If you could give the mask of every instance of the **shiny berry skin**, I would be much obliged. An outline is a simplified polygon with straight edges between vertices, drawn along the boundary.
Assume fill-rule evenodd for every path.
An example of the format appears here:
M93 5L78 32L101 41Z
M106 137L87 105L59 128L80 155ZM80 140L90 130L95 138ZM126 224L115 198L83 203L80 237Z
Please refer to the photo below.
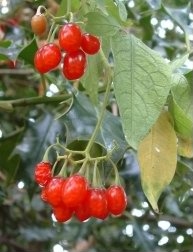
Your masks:
M71 52L76 51L80 48L82 37L81 30L79 26L73 23L67 23L69 24L65 24L59 31L58 39L59 41L60 47L67 52Z
M122 186L115 185L111 185L106 191L106 195L107 199L108 207L109 212L114 215L118 215L122 214L125 209L126 209L127 203L127 197L125 192Z
M96 54L100 49L100 42L98 38L97 37L87 33L86 33L82 35L81 47L84 52L91 55Z
M85 200L84 202L76 207L74 211L74 214L77 219L82 222L90 218L91 217L90 212L87 205L87 201Z
M78 174L75 174L66 179L66 180L62 188L62 199L64 204L71 208L71 207L75 207L82 203L84 200L87 194L88 190L88 184L86 179L82 176Z
M32 30L35 35L39 35L39 36L43 34L44 34L45 30L46 32L47 25L47 21L46 17L42 14L40 15L34 15L31 20L31 26Z
M41 199L45 202L47 202L47 196L46 187L42 187L41 194L40 195Z
M89 191L87 198L87 202L90 215L93 217L95 217L103 220L107 217L109 212L108 212L106 196L106 190L101 188L91 188Z
M58 206L62 204L62 200L61 196L62 188L65 182L65 179L60 177L53 177L50 181L45 188L46 192L45 191L46 197L46 201L53 206Z
M50 44L47 44L38 49L35 55L34 60L34 65L38 72L42 74L50 71L57 67L61 60L61 52L59 48L56 44L52 43L48 43Z
M44 186L51 180L52 176L52 171L51 173L52 165L48 162L41 162L36 165L34 175L36 183L38 183L40 186Z
M72 216L72 212L73 213L71 209L70 209L65 206L61 205L62 206L54 207L53 209L53 213L55 217L58 222L65 222L69 220Z
M66 54L64 58L63 65L63 73L67 80L73 80L78 79L83 76L84 73L86 68L86 57L85 53L81 50L77 50L79 51L68 53Z

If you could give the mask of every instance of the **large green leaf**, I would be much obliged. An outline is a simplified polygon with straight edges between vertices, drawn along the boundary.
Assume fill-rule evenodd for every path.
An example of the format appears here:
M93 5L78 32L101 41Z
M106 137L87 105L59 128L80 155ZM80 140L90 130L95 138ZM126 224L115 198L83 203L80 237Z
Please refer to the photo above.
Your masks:
M39 110L39 115L35 122L29 122L27 129L23 138L19 145L16 148L14 152L15 153L20 155L22 160L21 166L23 170L21 177L28 179L33 176L34 168L37 163L42 160L44 154L48 146L52 144L56 141L56 136L59 134L62 140L66 134L64 124L59 120L54 120L54 115L49 112L48 110L44 110L42 114ZM49 157L51 162L53 161L55 154L54 150ZM38 113L38 111L35 112Z
M104 15L98 12L90 12L86 15L87 21L86 26L85 28L87 32L100 36L113 36L120 28L119 24L118 24L114 18L110 16Z
M114 60L114 77L113 79L115 94L119 108L125 135L128 142L133 148L137 148L139 142L143 139L157 119L165 103L171 87L171 70L169 66L158 54L149 48L138 39L132 35L121 32L119 32L112 39L112 48Z
M177 139L172 125L171 125L169 116L167 112L162 113L152 128L150 132L143 140L139 145L138 156L141 174L141 181L143 190L150 203L155 211L158 212L157 202L162 192L165 188L171 181L175 173L177 161Z
M186 79L182 74L181 77L175 86L171 89L172 93L172 97L170 100L169 106L169 110L171 113L174 121L174 125L175 129L182 137L187 138L188 138L192 136L193 128L193 113L192 92L192 88L188 83Z

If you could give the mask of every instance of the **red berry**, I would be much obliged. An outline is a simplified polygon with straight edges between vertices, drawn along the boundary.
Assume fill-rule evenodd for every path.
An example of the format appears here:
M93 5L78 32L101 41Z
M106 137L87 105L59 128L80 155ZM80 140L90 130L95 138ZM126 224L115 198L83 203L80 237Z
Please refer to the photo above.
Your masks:
M59 48L56 44L52 43L49 43L40 48L36 53L34 59L34 64L37 71L43 74L44 73L48 72L53 69L57 67L61 60L61 52Z
M122 186L112 185L107 189L106 194L107 199L108 207L109 212L113 214L114 215L118 215L122 214L125 209L127 205L127 197L125 192Z
M35 172L34 177L35 175L35 180L39 185L44 186L51 180L52 176L51 169L52 169L52 165L48 162L41 162L37 164L35 168Z
M81 43L81 40L82 36L80 27L78 25L71 23L67 23L69 24L65 24L59 31L58 40L59 38L59 43L62 49L63 49L67 52L77 51L80 47Z
M84 74L86 67L86 57L85 53L81 50L77 50L79 51L68 53L66 54L64 58L63 71L64 76L69 80L72 80L80 78Z
M63 203L69 207L75 207L82 203L84 200L87 194L88 190L88 184L86 179L82 176L78 174L75 174L68 178L67 178L62 188L62 197Z
M100 42L98 38L97 37L87 33L86 33L82 35L81 47L85 53L92 55L95 54L99 51L100 47Z
M70 209L65 206L61 205L62 206L54 207L53 209L53 213L55 217L58 222L63 222L67 221L72 217L72 213L73 213L71 209Z
M91 217L90 214L87 204L87 203L86 199L82 204L79 205L75 208L74 213L77 219L82 222L90 218Z
M39 15L38 16L37 14L33 16L31 20L31 26L33 33L37 35L41 35L46 31L47 25L47 20L45 16L43 14Z
M43 187L41 191L41 192L40 196L43 201L46 202L47 202L47 196L46 187Z
M104 219L108 216L108 212L106 196L106 190L101 188L91 188L89 191L87 199L88 208L91 216L98 218L103 220Z
M46 191L46 198L47 202L53 206L57 206L62 204L62 200L61 196L62 188L63 184L65 184L65 182L64 178L58 177L53 177L47 185L45 189Z

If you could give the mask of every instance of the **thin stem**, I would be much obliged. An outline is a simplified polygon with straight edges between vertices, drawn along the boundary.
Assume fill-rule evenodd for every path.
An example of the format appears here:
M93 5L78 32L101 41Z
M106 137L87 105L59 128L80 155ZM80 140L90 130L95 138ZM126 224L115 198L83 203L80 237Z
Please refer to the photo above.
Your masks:
M38 104L45 104L55 102L60 102L65 101L71 98L73 96L70 94L66 94L64 95L60 95L51 97L47 97L45 96L39 97L25 98L13 100L4 101L0 101L0 105L5 103L13 105L11 106L13 107L22 106L26 106Z
M100 50L101 59L103 60L103 63L106 69L106 77L107 81L106 90L104 98L104 101L101 110L101 112L98 119L96 126L92 135L89 141L85 151L87 153L89 153L91 149L100 128L104 118L106 110L106 107L108 103L108 100L111 88L111 69L109 64L102 50Z
M53 32L55 28L55 24L56 26L55 22L53 22L50 28L49 33L47 39L48 44L49 43L51 39Z
M115 185L120 185L121 183L120 184L120 179L118 171L116 166L112 160L110 158L109 160L113 168L115 176Z
M67 0L67 14L71 12L71 0Z
M45 95L47 88L45 77L42 73L41 76L41 83L43 90L43 95L44 93Z

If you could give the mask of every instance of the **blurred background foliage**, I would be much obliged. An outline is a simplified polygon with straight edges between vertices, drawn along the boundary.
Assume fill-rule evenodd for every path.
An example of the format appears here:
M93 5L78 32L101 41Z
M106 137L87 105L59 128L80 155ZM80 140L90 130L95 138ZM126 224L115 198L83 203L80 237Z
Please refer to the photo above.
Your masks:
M95 107L82 93L69 113L65 117L66 103L59 106L57 102L49 104L41 104L34 106L14 106L14 112L9 112L11 108L7 107L0 108L0 252L42 252L46 251L55 252L100 252L107 251L116 252L120 251L167 252L193 252L192 246L193 230L193 176L192 159L179 158L175 177L162 196L159 203L162 214L157 217L152 211L143 194L140 183L139 170L134 151L130 150L125 152L125 144L120 123L111 113L107 114L104 126L112 125L102 140L98 139L100 143L107 141L114 134L121 147L116 159L122 180L127 192L129 204L127 210L121 218L110 218L104 221L96 220L90 220L84 223L80 223L73 219L67 224L58 224L51 215L49 207L40 200L39 189L33 180L34 165L40 161L47 147L55 141L56 137L59 133L62 140L67 138L66 132L70 131L70 143L76 140L87 140L90 136L96 121L96 116L93 112ZM30 28L30 20L39 4L44 4L54 15L58 11L60 4L66 5L62 2L52 0L42 1L0 0L0 100L3 101L38 96L42 94L42 87L40 78L31 65L33 58L31 52L35 50L37 46ZM128 29L143 41L143 42L169 60L182 56L186 51L186 36L193 42L193 17L192 2L185 0L131 0L127 1L114 1L119 7L119 14L115 13L113 8L109 8L109 14L118 19ZM50 84L46 95L50 97L58 93L63 93L74 88L63 80L56 71L47 75ZM192 81L193 55L191 54L179 71L185 74L191 84ZM87 1L102 10L108 1L99 1ZM79 9L82 1L72 1L75 12ZM109 105L109 111L116 110L112 96ZM82 141L74 142L77 148L81 148ZM25 52L24 47L31 42L31 48L27 47ZM53 119L59 115L59 120ZM102 91L99 97L103 97Z

